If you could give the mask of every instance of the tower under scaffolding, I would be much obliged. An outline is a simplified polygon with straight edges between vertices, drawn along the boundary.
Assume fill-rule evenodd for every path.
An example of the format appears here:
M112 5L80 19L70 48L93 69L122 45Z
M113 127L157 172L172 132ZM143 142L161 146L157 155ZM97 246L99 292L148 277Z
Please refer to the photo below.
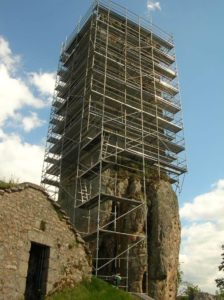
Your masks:
M93 274L108 280L117 272L121 272L123 280L121 285L127 291L134 289L131 282L132 262L138 254L142 257L143 276L147 278L147 177L152 173L160 177L165 175L174 186L180 187L179 177L187 171L183 153L184 147L183 129L173 40L171 36L149 22L117 4L110 1L94 1L86 15L63 46L60 57L55 90L52 106L42 176L42 184L61 205L92 250L93 256ZM127 223L138 214L143 215L143 221L139 226L140 230L131 230ZM112 241L111 248L105 252L103 249L105 240ZM135 186L135 193L130 192L133 185ZM143 289L148 294L147 283Z

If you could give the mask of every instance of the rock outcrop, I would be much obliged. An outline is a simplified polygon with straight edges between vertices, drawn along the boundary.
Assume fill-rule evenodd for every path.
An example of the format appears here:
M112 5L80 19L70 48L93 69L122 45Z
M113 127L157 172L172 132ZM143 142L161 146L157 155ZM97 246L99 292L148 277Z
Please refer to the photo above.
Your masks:
M135 209L136 206L122 200L116 204L116 216L119 217L116 223L116 231L120 232L124 232L131 235L127 236L123 235L104 235L99 241L99 257L112 258L126 250L128 245L130 249L128 254L130 258L128 264L128 282L130 291L140 293L145 292L148 284L149 290L149 295L153 298L159 300L172 300L176 299L178 262L180 238L180 224L177 198L167 178L159 179L156 176L148 178L146 184L146 200L143 191L143 183L138 175L120 169L115 175L115 170L107 170L103 177L103 188L107 195L114 195L128 199L133 199L139 202L139 207ZM114 217L114 211L113 202L109 200L104 202L101 207L103 212L100 217L102 226L109 223L108 230L114 231L115 222L112 221ZM118 265L108 264L102 271L102 275L106 274L111 275L119 271L124 278L127 273L127 264L126 257L123 255ZM91 247L94 258L95 254L96 244L92 242ZM144 235L148 235L147 241L148 245L148 251ZM149 268L147 277L147 258ZM101 260L102 265L107 262ZM117 180L115 185L114 181L115 176Z
M101 206L100 226L105 226L105 224L110 223L107 229L112 231L116 229L117 232L124 232L128 235L106 235L101 238L99 242L99 257L113 258L119 253L123 253L127 248L127 244L130 249L128 256L130 257L129 264L129 286L129 291L142 292L142 285L144 273L146 272L147 262L147 249L145 241L144 243L145 231L145 222L147 211L146 207L141 205L145 201L143 196L142 185L139 178L131 176L128 172L122 170L116 174L117 178L116 186L112 178L115 178L115 170L107 170L103 176L103 188L106 194L125 198L136 199L139 203L138 207L129 203L119 202L116 205L116 215L118 218L115 225L113 221L114 215L114 208L111 200L109 200L104 202ZM119 266L111 264L108 264L102 271L102 275L105 274L112 275L119 271L124 279L127 273L127 266L126 257L127 253L120 256ZM96 242L89 244L94 258L96 249ZM102 265L108 261L101 260L100 262ZM96 215L92 217L96 220Z
M151 190L151 207L148 214L148 225L149 265L149 292L151 297L160 300L176 299L177 285L177 277L178 263L180 239L180 227L178 203L176 195L174 192L170 183L161 179Z

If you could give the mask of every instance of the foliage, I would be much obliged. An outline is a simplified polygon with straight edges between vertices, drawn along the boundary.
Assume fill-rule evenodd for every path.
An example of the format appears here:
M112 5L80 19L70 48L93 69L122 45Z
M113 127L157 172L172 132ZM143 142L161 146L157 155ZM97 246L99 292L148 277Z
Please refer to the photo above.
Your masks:
M200 291L199 287L196 285L194 285L190 283L186 288L186 290L184 291L186 295L187 295L189 300L193 300L194 298Z
M19 184L19 180L12 177L10 179L6 180L7 179L0 180L0 189L6 189L14 187L18 185Z
M182 283L186 285L186 286L181 293L181 296L177 298L181 300L193 300L196 295L200 292L200 290L198 286L188 282L184 282Z
M220 289L217 291L216 292L216 296L217 300L221 300L224 299L224 289L220 288L222 289Z
M177 278L177 288L181 287L180 286L183 282L183 271L181 269L180 264L178 265Z
M101 299L106 300L132 300L136 299L132 296L123 291L117 289L111 285L99 279L93 277L91 281L91 283L87 281L85 281L77 286L76 288L72 289L68 289L56 294L47 297L47 300L68 300L72 299L87 300L97 300Z
M216 282L216 284L217 288L218 288L223 291L224 289L224 277L220 278L219 278L215 280ZM218 268L220 269L218 270L224 272L224 251L221 255L222 259L221 263ZM224 245L222 245L222 250L224 250Z

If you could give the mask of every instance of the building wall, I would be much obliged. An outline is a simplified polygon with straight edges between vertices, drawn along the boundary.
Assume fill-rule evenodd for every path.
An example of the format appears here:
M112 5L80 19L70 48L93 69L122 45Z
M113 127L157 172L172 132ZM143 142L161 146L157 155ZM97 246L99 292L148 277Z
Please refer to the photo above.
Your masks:
M0 190L0 287L0 299L22 299L25 291L30 247L32 242L43 244L50 247L50 253L47 286L47 293L58 286L65 284L68 277L71 287L86 277L90 276L91 270L91 265L89 253L83 241L73 228L59 206L49 199L46 193L38 186L30 184L23 184L9 190Z

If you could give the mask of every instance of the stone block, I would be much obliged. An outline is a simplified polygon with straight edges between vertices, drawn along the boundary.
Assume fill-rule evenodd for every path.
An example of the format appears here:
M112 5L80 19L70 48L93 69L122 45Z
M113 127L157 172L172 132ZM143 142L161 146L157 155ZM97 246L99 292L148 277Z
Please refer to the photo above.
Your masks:
M26 277L27 275L28 265L28 261L20 261L19 266L19 273L22 277Z
M5 267L5 269L9 270L13 270L16 271L17 270L17 266L14 264L7 264Z

